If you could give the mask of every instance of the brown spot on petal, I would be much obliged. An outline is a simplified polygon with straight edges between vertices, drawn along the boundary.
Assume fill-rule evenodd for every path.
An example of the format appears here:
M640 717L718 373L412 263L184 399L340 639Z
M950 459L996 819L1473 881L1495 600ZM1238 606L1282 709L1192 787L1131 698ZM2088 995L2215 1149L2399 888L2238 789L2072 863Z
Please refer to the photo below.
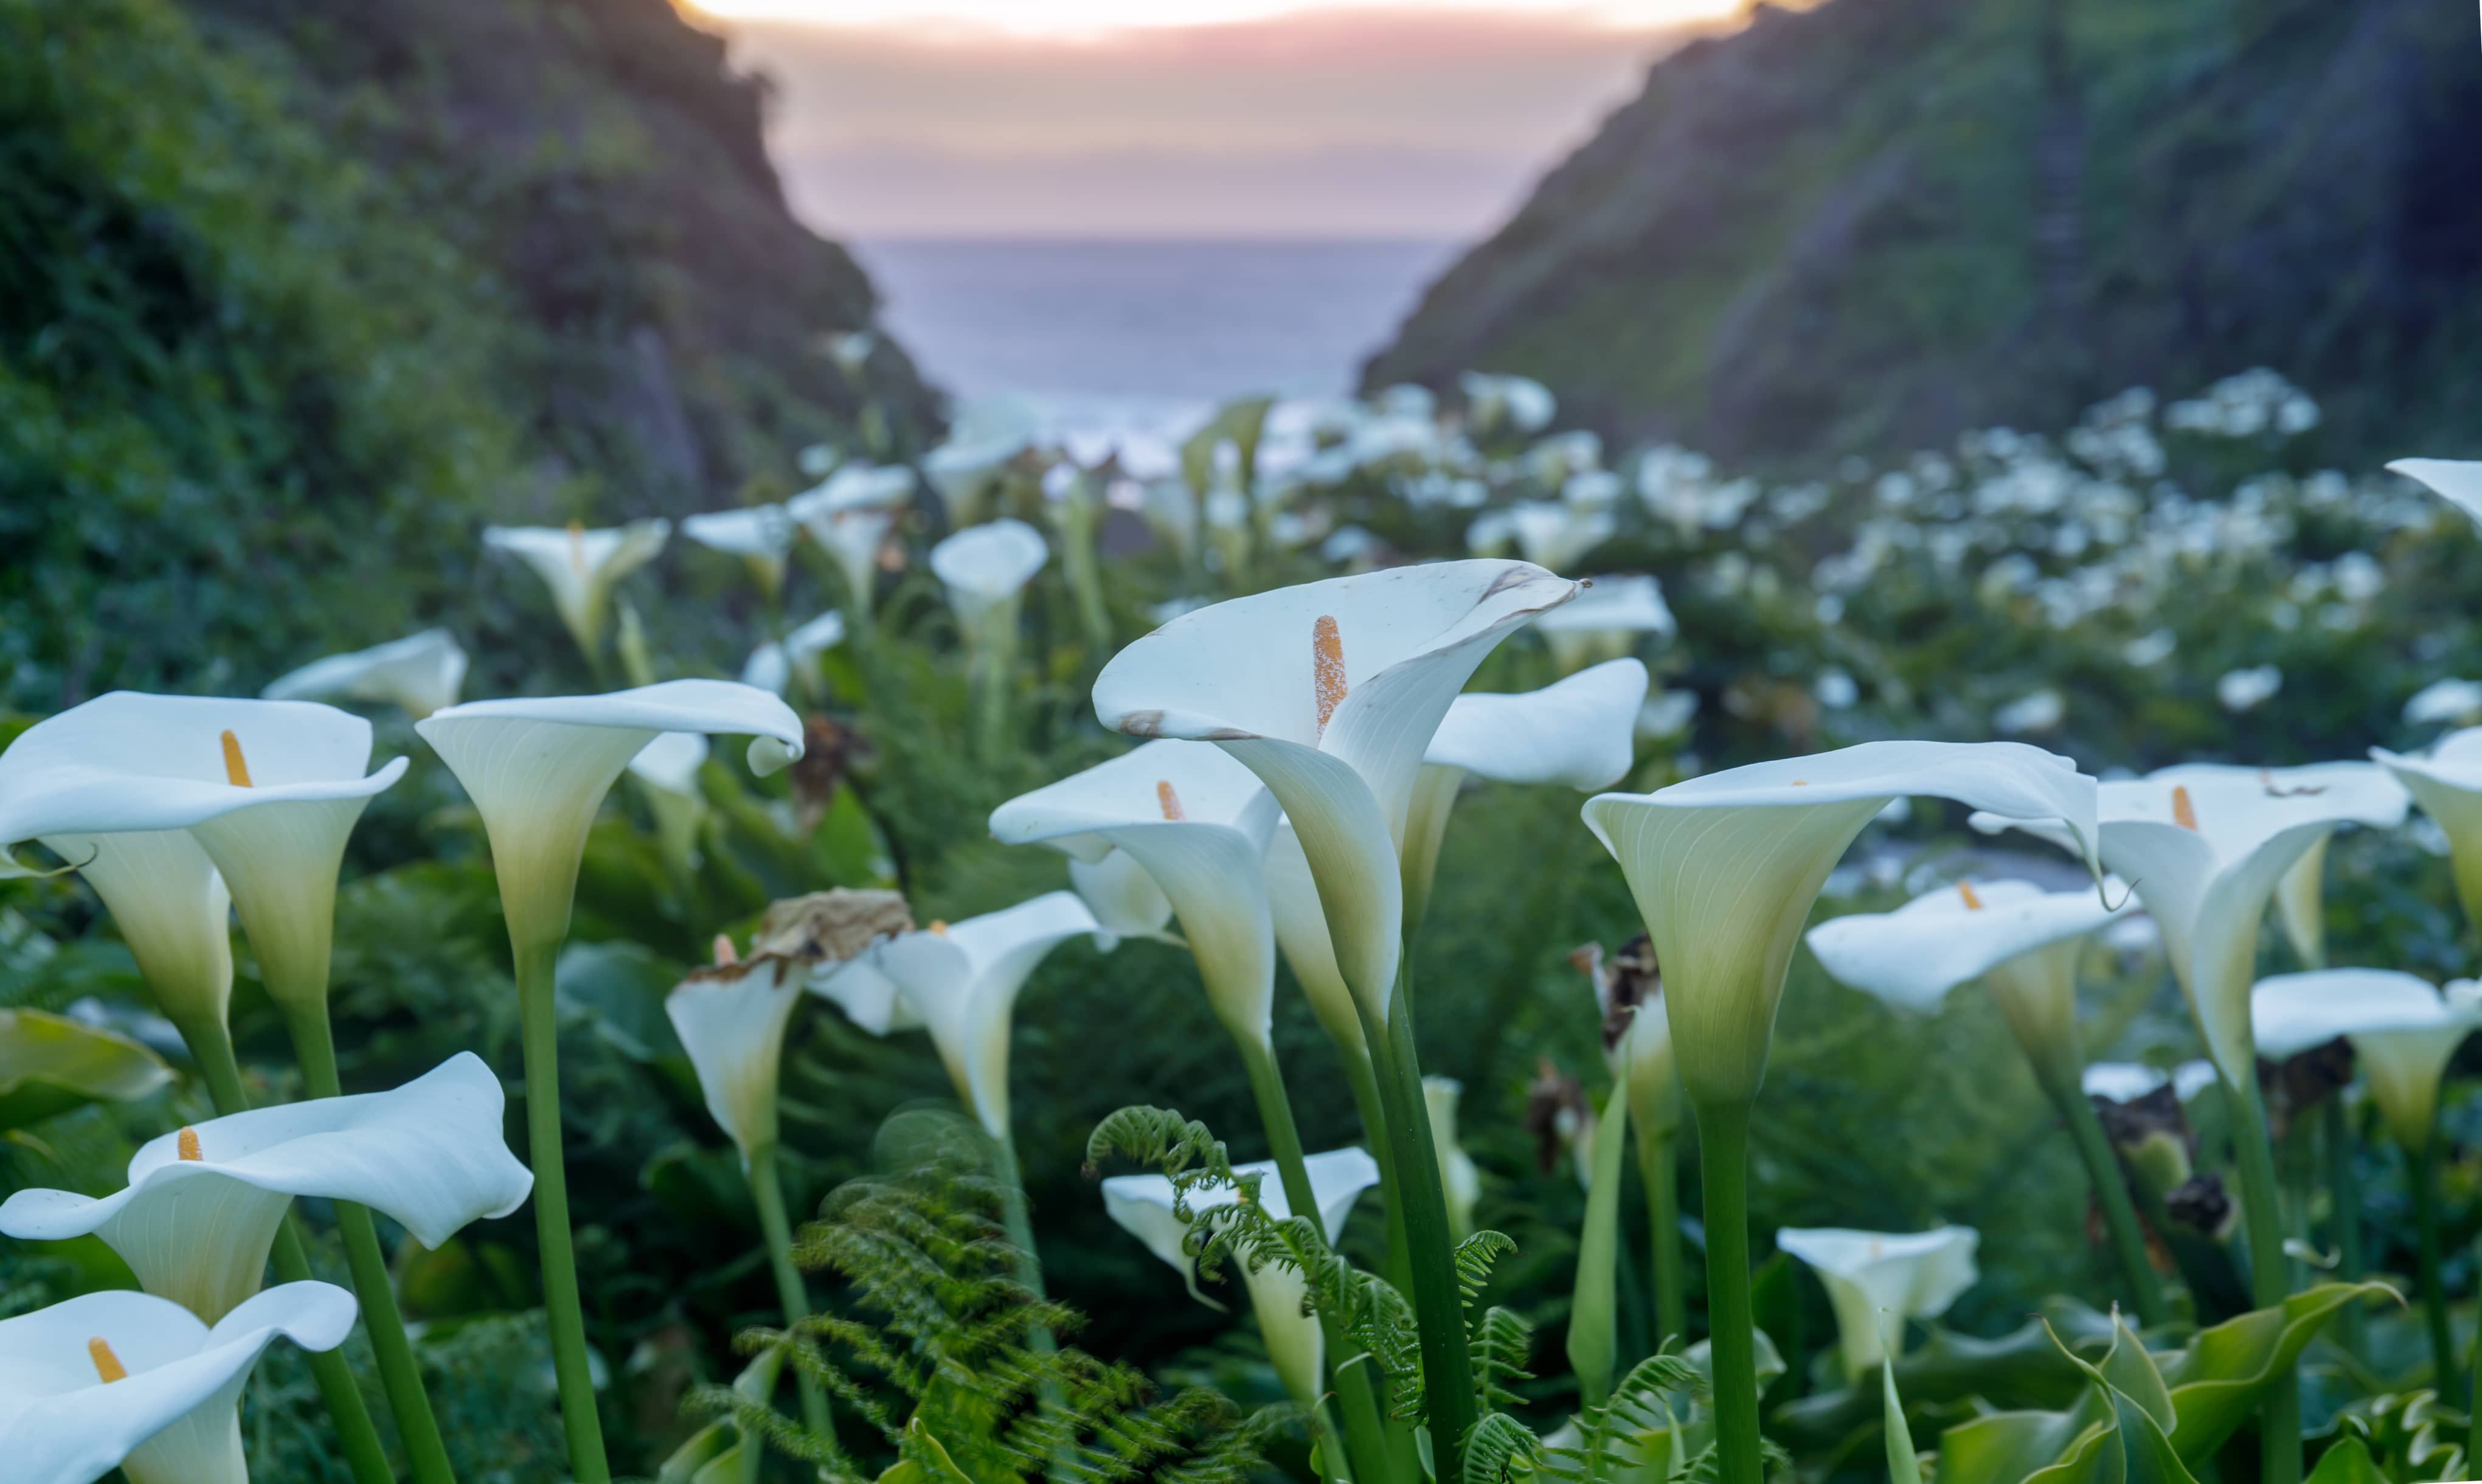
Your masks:
M102 1383L111 1384L125 1380L129 1372L119 1361L108 1341L103 1337L93 1337L88 1340L88 1349L91 1360Z
M1158 708L1127 713L1118 720L1117 729L1127 735L1149 737L1163 735L1163 712Z
M1319 731L1322 735L1334 711L1348 694L1348 683L1339 626L1333 615L1320 615L1314 623L1312 639L1315 698Z

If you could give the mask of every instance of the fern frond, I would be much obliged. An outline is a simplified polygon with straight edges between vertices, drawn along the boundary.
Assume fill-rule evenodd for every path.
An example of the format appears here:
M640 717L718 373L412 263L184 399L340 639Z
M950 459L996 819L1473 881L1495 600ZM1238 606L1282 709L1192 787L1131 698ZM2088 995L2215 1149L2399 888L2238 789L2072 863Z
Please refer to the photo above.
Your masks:
M1464 1305L1472 1306L1488 1283L1491 1271L1498 1259L1514 1252L1517 1246L1513 1239L1495 1231L1486 1230L1474 1232L1458 1244L1453 1255L1457 1280Z
M1532 1325L1519 1314L1496 1306L1485 1313L1469 1345L1479 1409L1486 1414L1518 1404L1518 1399L1509 1389L1509 1384L1533 1378L1523 1365L1530 1353L1533 1335Z
M1527 1426L1504 1412L1491 1411L1482 1416L1465 1439L1461 1484L1507 1484L1518 1471L1532 1471L1542 1452L1542 1443Z

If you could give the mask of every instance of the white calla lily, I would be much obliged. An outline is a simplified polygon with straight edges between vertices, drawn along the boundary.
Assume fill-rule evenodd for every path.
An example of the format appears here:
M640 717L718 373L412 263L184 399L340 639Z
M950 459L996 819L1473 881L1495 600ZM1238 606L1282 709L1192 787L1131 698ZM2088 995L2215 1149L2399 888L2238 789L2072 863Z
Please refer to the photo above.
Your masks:
M966 405L952 419L948 439L923 456L922 471L943 501L951 527L963 529L980 518L985 502L1005 473L1009 464L1031 446L1041 422L1033 408L1017 398L993 398Z
M1142 864L1126 852L1114 849L1093 863L1072 856L1068 864L1072 888L1099 922L1096 947L1109 952L1123 939L1162 938L1174 915L1173 904Z
M1056 890L1003 911L896 937L868 949L854 962L889 982L912 1018L928 1029L959 1095L989 1133L1005 1144L1012 1124L1008 1083L1014 1004L1025 980L1053 948L1071 938L1095 934L1099 924L1073 892Z
M337 874L347 839L371 797L395 782L409 764L402 757L366 777L372 729L365 719L318 703L143 695L117 691L47 719L21 734L0 764L0 842L38 837L74 862L87 859L93 837L189 831L230 890L271 991L281 1002L325 1001ZM178 894L184 919L199 903L202 884L185 851L139 845L126 858L155 861L145 881ZM125 933L136 916L121 915Z
M1277 802L1249 769L1208 742L1159 741L1004 804L990 817L991 835L1005 844L1044 843L1090 863L1117 849L1141 864L1174 907L1218 1018L1246 1049L1271 1053L1275 943L1262 862L1278 819Z
M1522 435L1536 433L1549 424L1556 411L1556 398L1541 382L1518 375L1502 375L1468 371L1461 375L1460 385L1465 397L1467 419L1477 432L1490 433L1505 429Z
M131 1484L248 1484L237 1405L254 1365L269 1345L281 1337L309 1352L326 1352L341 1344L355 1323L353 1295L323 1282L287 1284L255 1296L211 1326L170 1301L127 1290L97 1291L0 1322L0 1453L16 1484L89 1484L118 1467Z
M1502 637L1575 593L1576 585L1526 563L1469 561L1373 571L1228 600L1184 615L1120 651L1096 681L1095 705L1104 725L1133 735L1212 740L1260 776L1290 818L1316 881L1340 969L1374 1022L1385 1022L1401 949L1403 892L1399 854L1424 753L1466 679Z
M1402 850L1406 920L1417 924L1422 920L1453 805L1467 775L1513 784L1560 784L1585 792L1607 787L1623 779L1634 759L1635 724L1650 686L1646 666L1635 658L1621 658L1585 670L1540 690L1517 694L1468 693L1458 695L1431 738L1411 802Z
M1323 1337L1318 1318L1304 1312L1307 1285L1300 1271L1269 1263L1254 1268L1236 1257L1229 1263L1245 1283L1271 1359L1288 1393L1305 1406L1314 1406L1322 1392ZM1209 1303L1196 1286L1196 1260L1184 1247L1191 1228L1176 1211L1175 1187L1165 1176L1149 1174L1107 1178L1101 1185L1110 1217L1183 1276L1193 1294ZM1324 1236L1332 1244L1338 1240L1360 1195L1380 1180L1377 1163L1369 1153L1356 1147L1308 1155L1305 1162ZM1261 1176L1256 1200L1272 1219L1285 1221L1293 1213L1272 1161L1234 1166L1236 1176ZM1212 1224L1218 1209L1233 1206L1241 1199L1237 1188L1194 1191L1184 1199L1194 1223Z
M2281 1061L2341 1036L2349 1039L2387 1128L2404 1149L2418 1155L2433 1140L2442 1080L2448 1063L2469 1034L2482 1027L2482 985L2470 980L2452 982L2443 993L2416 976L2393 970L2342 968L2272 976L2256 985L2251 1005L2260 1054Z
M1648 634L1668 638L1677 632L1677 621L1665 601L1657 578L1642 575L1594 577L1572 602L1545 614L1536 624L1559 668L1566 674L1597 662L1624 656Z
M2083 1066L2076 1029L2075 976L2078 960L2090 937L2136 909L2125 887L2108 880L2100 896L2090 888L2052 893L2028 881L1964 882L1925 893L1891 914L1850 914L1810 929L1806 941L1831 976L1902 1010L1930 1013L1959 983L1982 978L2040 1077L2056 1095L2074 1090Z
M846 583L848 603L861 621L868 621L881 554L916 485L912 469L902 465L847 464L814 489L787 502L786 510L835 562Z
M2442 735L2425 755L2413 756L2373 748L2371 756L2396 779L2443 833L2448 840L2459 897L2470 921L2482 924L2482 728L2468 728Z
M1317 885L1296 832L1288 819L1280 821L1269 845L1264 866L1276 941L1319 1022L1348 1060L1369 1056L1353 994L1339 968Z
M1617 521L1609 510L1592 505L1581 506L1558 499L1521 502L1506 511L1506 528L1527 562L1557 571L1575 565L1616 534Z
M803 732L799 719L779 698L752 686L689 678L603 695L484 701L448 708L416 727L455 772L480 813L489 838L510 931L520 954L555 952L567 930L585 836L614 781L652 742L667 731L751 735L749 765L761 776L778 770L802 754Z
M845 640L847 627L840 612L830 610L788 631L781 641L770 641L753 651L740 676L741 683L782 696L789 691L796 672L810 674L820 655Z
M1748 1104L1761 1083L1778 1003L1793 950L1821 885L1854 837L1892 800L1920 794L2057 822L2077 841L2095 840L2095 782L2067 759L2020 743L1882 742L1703 775L1648 795L1605 794L1587 801L1584 818L1627 876L1664 971L1669 1017L1689 1094L1701 1110Z
M547 587L561 620L591 661L599 654L613 589L621 578L659 556L670 537L671 522L660 517L637 520L619 528L589 529L577 523L565 528L488 526L484 533L485 546L513 554L536 571Z
M772 504L696 514L683 518L680 528L683 536L713 550L745 559L761 588L771 598L781 591L789 555L800 528L785 505Z
M1979 1279L1975 1259L1980 1234L1972 1228L1952 1225L1918 1233L1886 1233L1844 1229L1786 1229L1777 1232L1777 1246L1809 1266L1825 1286L1836 1316L1847 1377L1857 1380L1888 1356L1880 1316L1883 1310L1902 1320L1936 1318Z
M665 1010L691 1062L710 1114L741 1152L746 1166L755 1150L776 1145L779 1137L779 1092L782 1049L790 1020L805 992L809 967L786 956L763 954L695 970L665 998Z
M1439 1075L1427 1075L1420 1082L1454 1237L1461 1241L1474 1231L1474 1212L1482 1194L1479 1169L1458 1140L1458 1110L1464 1085L1455 1078Z
M2416 458L2393 461L2386 465L2389 470L2420 483L2478 522L2482 522L2482 462L2455 461Z
M2270 800L2281 808L2286 796L2316 801L2315 808L2334 822L2329 832L2314 841L2280 881L2274 899L2286 938L2304 966L2325 967L2323 876L2326 854L2334 829L2348 824L2390 829L2402 823L2411 803L2406 786L2377 762L2347 761L2260 769L2219 764L2187 764L2161 769L2149 776L2152 781L2191 787L2193 799L2212 799L2221 817L2228 800L2236 800L2244 811Z
M132 1157L124 1189L99 1200L62 1190L21 1189L0 1205L0 1232L27 1241L97 1234L127 1262L145 1289L214 1322L258 1291L276 1231L291 1200L304 1196L357 1203L387 1215L426 1247L436 1248L473 1220L507 1215L526 1201L533 1179L503 1143L504 1098L499 1080L473 1053L461 1053L423 1076L390 1092L321 1099L227 1115L151 1140Z
M290 672L265 686L261 699L287 701L355 701L394 704L417 721L458 702L470 660L450 630L435 628L358 651L327 656Z
M933 547L929 559L934 573L942 581L962 623L971 629L980 629L1004 612L1013 623L1017 599L1048 559L1049 549L1040 532L1026 522L1005 518L959 531Z

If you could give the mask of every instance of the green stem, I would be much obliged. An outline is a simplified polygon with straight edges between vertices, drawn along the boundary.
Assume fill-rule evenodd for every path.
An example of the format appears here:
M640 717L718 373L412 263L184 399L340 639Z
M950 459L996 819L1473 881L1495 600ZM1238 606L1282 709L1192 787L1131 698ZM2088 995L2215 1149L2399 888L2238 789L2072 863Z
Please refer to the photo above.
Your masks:
M1747 1220L1746 1162L1750 1106L1744 1103L1697 1109L1706 1233L1707 1289L1720 1484L1763 1484Z
M2326 1149L2329 1193L2334 1211L2334 1238L2338 1254L2337 1278L2343 1282L2359 1284L2365 1275L2357 1166L2344 1099L2340 1090L2326 1101L2322 1134ZM2339 1318L2341 1343L2357 1358L2365 1354L2366 1314L2362 1303L2347 1304Z
M1628 1106L1625 1077L1616 1079L1594 1129L1592 1179L1580 1234L1576 1272L1566 1350L1580 1388L1580 1402L1587 1408L1599 1407L1608 1399L1617 1363L1616 1289L1622 1185L1624 1178Z
M788 1332L796 1332L811 1312L803 1276L792 1259L792 1234L782 1191L777 1146L769 1142L750 1152L747 1175L760 1221ZM834 1438L834 1424L824 1389L815 1378L796 1365L794 1368L805 1425L816 1438L826 1442Z
M1047 1298L1017 1156L1011 1137L992 1137L993 1173L1002 1189L1003 1224L1008 1238L1018 1253L1018 1280L1036 1298ZM1037 1325L1032 1339L1036 1349L1047 1354L1056 1351L1056 1340L1046 1325Z
M2279 1308L2289 1294L2277 1179L2262 1100L2256 1086L2234 1087L2228 1082L2229 1100L2236 1109L2232 1133L2242 1191L2252 1274L2253 1303L2259 1309ZM2261 1476L2264 1484L2299 1484L2302 1474L2298 1369L2288 1369L2271 1381L2260 1410Z
M1243 1041L1238 1044L1290 1212L1323 1225L1323 1215L1308 1176L1304 1151L1279 1066L1270 1047ZM1333 1466L1326 1475L1331 1478L1358 1478L1369 1484L1386 1484L1394 1464L1372 1386L1370 1365L1356 1365L1331 1370L1345 1421L1344 1448L1352 1470ZM1355 1353L1350 1337L1333 1314L1319 1313L1325 1351L1331 1365Z
M2434 1136L2418 1151L2410 1151L2414 1164L2412 1186L2418 1240L2418 1281L2435 1365L2433 1391L2442 1397L2452 1393L2456 1382L2456 1360L2442 1278L2442 1255L2438 1206L2438 1139Z
M565 1176L563 1121L559 1096L557 1010L553 975L560 942L556 940L517 949L515 967L520 1004L526 1107L538 1232L547 1319L561 1406L575 1484L610 1484L611 1475L601 1432L576 1273Z
M416 1484L454 1484L455 1474L397 1304L391 1272L368 1208L356 1203L338 1201L334 1206L354 1285L387 1398ZM342 1096L331 1027L324 994L314 999L289 998L281 1004L308 1094L316 1100Z
M1648 1193L1650 1253L1655 1282L1655 1334L1658 1343L1677 1335L1686 1345L1690 1330L1686 1303L1686 1271L1680 1235L1677 1183L1677 1151L1676 1134L1650 1135L1641 1127L1637 1132L1641 1177Z
M2132 1303L2143 1326L2151 1327L2168 1323L2171 1315L2118 1159L2091 1101L2080 1086L2073 1083L2052 1090L2053 1100L2074 1141L2114 1244Z
M1354 995L1374 1058L1399 1186L1405 1194L1407 1249L1423 1368L1426 1421L1437 1478L1449 1481L1462 1477L1462 1447L1478 1416L1463 1304L1439 1159L1426 1108L1415 1049L1406 966L1400 961L1386 1026L1376 1023L1361 994Z
M1383 1273L1389 1283L1410 1299L1412 1290L1410 1258L1405 1231L1405 1210L1374 1065L1366 1050L1338 1047L1347 1068L1348 1079L1368 1146L1379 1167L1381 1196L1386 1219L1387 1247Z
M2471 1471L2470 1461L2482 1456L2482 1349L2477 1349L2469 1412L2469 1420L2466 1457L2469 1466L2464 1471ZM2482 1340L2477 1340L2477 1345L2482 1347Z
M360 1391L340 1347L306 1357L349 1468L357 1484L394 1484L395 1474ZM251 1108L228 1030L219 1021L176 1023L219 1115L229 1116ZM273 1264L280 1283L307 1281L314 1277L298 1228L298 1216L289 1211L271 1250Z

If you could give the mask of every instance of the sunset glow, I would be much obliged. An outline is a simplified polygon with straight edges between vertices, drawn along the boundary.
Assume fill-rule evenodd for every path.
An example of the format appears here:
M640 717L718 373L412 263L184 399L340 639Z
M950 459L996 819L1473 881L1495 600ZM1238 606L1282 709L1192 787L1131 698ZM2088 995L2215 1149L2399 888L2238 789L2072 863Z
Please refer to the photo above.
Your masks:
M1622 30L1652 28L1722 18L1739 12L1746 0L682 0L687 9L720 19L799 21L829 27L889 27L992 32L1027 37L1086 38L1122 31L1225 25L1313 14L1360 12L1408 12L1539 18L1546 22Z

